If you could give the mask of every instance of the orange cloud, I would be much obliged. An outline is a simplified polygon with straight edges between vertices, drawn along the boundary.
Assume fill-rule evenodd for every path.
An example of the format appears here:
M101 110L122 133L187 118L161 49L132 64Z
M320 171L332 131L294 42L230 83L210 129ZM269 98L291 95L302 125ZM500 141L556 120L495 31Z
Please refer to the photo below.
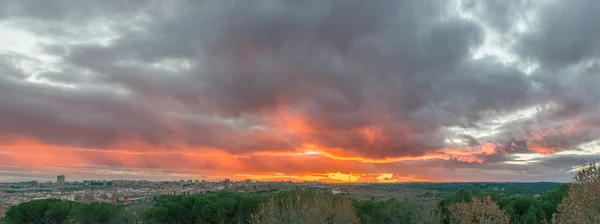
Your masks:
M318 181L333 182L353 182L362 181L361 177L368 175L354 172L358 170L368 171L369 160L362 160L360 164L356 164L356 158L343 158L316 151L294 152L257 153L244 156L233 155L217 149L197 149L183 148L179 150L158 150L142 151L122 149L94 149L50 146L33 140L19 140L10 145L2 145L3 150L0 156L3 161L1 165L15 165L34 170L50 167L96 167L100 166L117 176L122 169L134 168L144 170L158 170L169 173L194 174L216 178L271 180ZM378 164L383 161L377 161L373 164Z
M459 161L470 163L482 163L485 161L480 156L491 155L499 153L495 145L491 144L483 144L483 145L468 147L461 147L445 148L438 151L444 154L446 159L455 159Z
M485 144L475 147L447 147L422 154L410 156L370 157L359 151L336 147L328 147L317 144L311 133L320 132L316 126L288 108L281 107L277 112L274 126L277 134L264 131L247 134L249 138L258 139L262 142L268 142L275 138L290 141L289 148L262 150L251 150L245 153L237 153L215 147L192 146L175 141L169 145L152 145L135 136L122 136L123 140L108 148L74 147L49 144L32 138L17 137L7 138L0 146L0 165L8 165L22 167L32 170L37 170L50 167L70 169L88 167L99 167L117 176L129 171L119 171L129 169L148 170L170 174L198 176L216 178L271 180L313 181L336 182L408 182L437 181L427 173L414 169L399 168L407 165L432 160L456 160L468 163L484 163L486 156L506 152L498 151L494 144ZM365 144L364 150L385 145L387 140L380 129L376 127L365 127L355 131ZM531 139L530 150L540 153L553 153L554 151L543 144L533 144L543 140L543 136L555 134L556 130L535 132L539 137ZM567 126L558 134L577 132L572 126ZM235 136L225 136L235 142ZM173 129L179 129L176 124L172 124Z

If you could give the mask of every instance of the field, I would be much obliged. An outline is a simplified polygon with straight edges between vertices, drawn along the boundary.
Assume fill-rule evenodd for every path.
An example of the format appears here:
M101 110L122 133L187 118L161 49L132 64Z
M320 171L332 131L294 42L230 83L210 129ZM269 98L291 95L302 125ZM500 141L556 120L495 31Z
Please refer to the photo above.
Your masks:
M505 196L521 194L526 195L537 195L557 188L564 183L546 182L535 182L531 183L515 182L453 182L449 183L409 183L369 184L362 184L350 185L346 187L347 191L355 198L363 200L383 200L392 198L401 199L407 199L417 201L437 201L442 197L453 193L462 188L466 188L480 190L486 192L491 192Z

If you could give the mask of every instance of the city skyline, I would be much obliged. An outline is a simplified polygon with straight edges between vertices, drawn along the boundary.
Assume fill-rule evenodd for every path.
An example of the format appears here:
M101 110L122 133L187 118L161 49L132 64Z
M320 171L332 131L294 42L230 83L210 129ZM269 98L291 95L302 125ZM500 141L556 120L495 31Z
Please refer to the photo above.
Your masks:
M125 1L79 0L39 1L0 0L0 182L43 179L64 175L70 180L98 179L173 180L186 179L277 180L339 182L505 182L570 181L579 161L600 156L600 30L591 28L600 20L600 1L470 0L422 0L340 1L333 0L283 1Z

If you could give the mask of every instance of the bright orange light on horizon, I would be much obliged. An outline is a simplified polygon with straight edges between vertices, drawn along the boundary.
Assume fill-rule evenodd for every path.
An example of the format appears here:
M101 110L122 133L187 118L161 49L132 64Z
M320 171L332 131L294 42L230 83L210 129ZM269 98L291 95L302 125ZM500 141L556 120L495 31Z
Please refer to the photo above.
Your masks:
M393 174L389 173L384 173L376 177L377 181L380 182L397 182L398 180L399 179L393 178Z
M329 173L327 177L334 181L349 182L356 182L360 180L361 176L361 174L346 174L338 172L336 173Z

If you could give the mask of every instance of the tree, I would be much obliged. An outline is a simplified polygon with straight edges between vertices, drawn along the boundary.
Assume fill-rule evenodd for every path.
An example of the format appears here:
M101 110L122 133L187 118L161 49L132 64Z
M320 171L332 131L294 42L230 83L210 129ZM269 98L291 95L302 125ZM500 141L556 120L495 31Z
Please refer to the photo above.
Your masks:
M541 202L543 210L546 215L546 220L547 222L551 222L553 214L557 212L557 206L561 203L563 199L567 194L569 190L569 185L567 184L563 184L557 189L549 191L541 195L538 199Z
M67 219L67 223L80 224L124 224L133 223L134 220L133 217L127 214L122 207L118 207L112 204L104 203L93 202L89 204L77 204L71 209Z
M44 216L48 223L63 223L67 218L73 204L72 202L68 201L57 201L53 203L49 203L49 205L48 209L45 213Z
M330 224L355 224L360 223L358 218L355 214L353 205L351 200L347 198L330 194L323 194L308 190L296 190L280 193L272 197L264 203L260 205L259 209L251 218L251 223L256 224L276 224L280 223L295 224L319 224L323 223Z
M569 190L567 195L557 209L557 213L554 214L553 223L570 223L585 224L600 223L600 169L596 162L588 163L584 161L582 163L582 168L575 175L573 183L569 185Z
M482 198L473 198L471 202L461 202L450 206L453 216L453 223L455 222L461 224L469 224L473 223L482 224L504 224L509 223L509 218L508 214L504 211L500 210L497 204L495 204L489 196Z
M515 224L533 224L546 223L546 215L541 202L532 196L530 195L514 195L502 199L497 202L498 206L503 210L507 212L510 218L510 223Z
M115 206L111 204L103 203L99 203L83 204L76 202L53 199L43 199L30 201L10 208L6 215L7 223L14 224L57 224L62 223L93 224L124 224L133 223L135 216L126 213L123 208Z
M19 205L11 207L6 213L7 223L19 224L38 223L61 223L65 221L73 203L72 202L55 199L45 199L41 200L35 200L23 203Z
M499 196L495 194L485 192L485 193L479 190L462 188L455 193L447 196L443 199L438 202L437 210L435 211L439 214L435 214L441 219L440 222L446 224L450 224L453 216L453 214L451 210L451 206L458 203L467 202L471 202L473 198L480 198L489 197L493 200L494 199L498 200Z
M216 224L225 223L248 223L251 214L255 212L261 203L265 201L267 197L262 195L244 194L229 192L221 192L217 193L204 194L189 196L172 196L168 195L159 197L157 201L144 215L144 219L145 223L178 223L182 224L207 223L212 223Z
M360 219L361 223L366 224L375 223L379 224L392 223L412 223L416 224L424 222L426 214L423 206L418 205L406 200L401 200L392 199L388 200L380 201L358 200L354 200L354 207L357 215Z

